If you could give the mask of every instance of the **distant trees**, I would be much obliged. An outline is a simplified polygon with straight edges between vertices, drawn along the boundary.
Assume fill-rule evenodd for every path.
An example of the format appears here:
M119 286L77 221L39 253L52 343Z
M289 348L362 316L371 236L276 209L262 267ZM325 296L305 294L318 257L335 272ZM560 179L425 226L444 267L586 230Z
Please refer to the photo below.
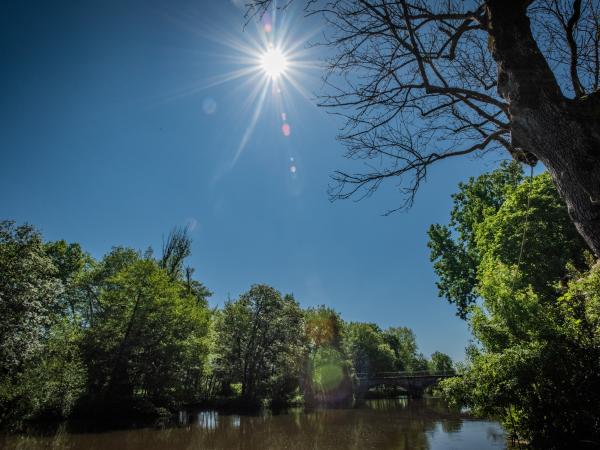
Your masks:
M330 308L323 306L307 309L304 314L305 320L305 330L307 349L307 361L305 370L303 388L305 400L309 403L337 404L346 402L352 398L352 385L351 376L352 364L347 355L344 347L345 325L339 314Z
M206 304L198 303L193 295L189 295L182 280L175 280L153 260L139 258L106 280L109 289L101 290L98 300L99 311L92 326L87 330L82 344L88 369L89 394L93 403L102 402L121 402L129 403L137 399L146 399L154 405L168 406L184 399L194 398L193 386L205 366L208 353L207 337L209 322L209 314Z
M298 304L291 295L282 296L277 290L265 285L254 285L249 291L243 294L235 301L227 302L217 320L216 371L228 383L241 383L241 396L245 401L252 402L259 401L266 398L284 400L292 396L298 387L304 354L303 314Z
M392 349L386 342L380 328L375 324L369 323L351 322L347 325L345 341L345 345L348 353L351 358L354 368L357 373L368 374L373 374L379 372L393 371L395 364L395 355Z
M1 376L9 377L17 373L23 366L42 346L44 334L50 323L50 318L57 305L57 300L63 291L62 285L57 278L57 270L50 257L46 254L41 236L34 228L28 225L17 226L12 222L5 221L0 223L0 306L0 338Z
M0 423L44 415L67 416L76 408L91 408L96 414L103 405L118 404L115 413L144 400L152 408L159 406L171 406L181 401L198 398L201 378L208 365L210 313L206 301L209 293L203 285L191 278L192 269L183 270L183 261L189 253L189 239L184 230L174 234L176 243L168 258L155 261L149 251L144 258L135 250L116 247L100 261L95 261L77 245L60 241L44 243L40 234L30 225L16 226L12 221L0 223Z
M391 327L383 331L375 324L350 322L346 327L344 342L346 350L351 359L354 370L359 373L373 374L379 372L408 371L428 371L428 361L424 355L418 351L415 335L412 330L406 327Z
M308 403L339 404L352 401L357 373L408 370L427 370L428 360L418 351L414 334L409 328L399 327L382 330L375 324L343 321L337 312L324 306L302 310L292 295L284 295L268 285L254 285L235 300L226 302L222 309L209 309L207 299L211 294L203 284L193 278L193 269L184 264L191 251L191 241L185 229L177 229L169 234L158 258L150 248L144 253L125 247L113 247L102 259L95 260L76 243L62 241L46 242L33 227L6 221L0 224L0 425L36 418L91 415L128 416L171 410L184 403L220 399L240 401L246 405L279 404L301 399Z
M87 369L85 362L82 356L81 343L83 332L82 328L75 322L65 317L56 319L49 329L41 350L27 366L21 378L20 383L16 392L20 392L19 407L11 413L17 413L17 417L43 416L53 418L64 418L71 414L79 401L86 391Z
M57 270L46 253L41 235L30 225L16 226L14 222L4 221L0 223L0 421L27 409L26 400L27 392L24 388L25 375L31 365L35 365L42 352L48 329L52 324L59 297L64 289L57 276Z
M428 363L428 369L433 372L450 372L454 370L454 365L452 359L447 355L443 353L436 351L431 355L431 359Z
M78 317L81 318L85 304L86 294L82 292L80 283L82 279L93 264L92 258L84 252L79 244L75 243L68 243L63 240L58 241L45 243L45 251L52 261L56 270L56 277L60 280L63 290L58 299L58 307L63 314L70 316L72 321Z
M418 353L418 349L414 333L410 328L404 327L390 327L383 332L383 337L394 353L395 354L394 369L400 371L415 371L426 370L427 362L424 356L420 353Z

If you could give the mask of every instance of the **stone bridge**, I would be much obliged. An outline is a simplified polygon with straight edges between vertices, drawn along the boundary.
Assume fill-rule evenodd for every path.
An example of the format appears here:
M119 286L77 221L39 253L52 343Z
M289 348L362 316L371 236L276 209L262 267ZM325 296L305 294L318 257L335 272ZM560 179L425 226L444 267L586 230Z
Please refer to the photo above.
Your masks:
M426 388L436 384L442 379L457 376L455 371L440 372L426 371L420 371L416 372L399 372L363 373L357 373L358 382L356 388L356 400L362 400L370 388L378 386L396 386L406 391L409 396L415 398L421 397Z

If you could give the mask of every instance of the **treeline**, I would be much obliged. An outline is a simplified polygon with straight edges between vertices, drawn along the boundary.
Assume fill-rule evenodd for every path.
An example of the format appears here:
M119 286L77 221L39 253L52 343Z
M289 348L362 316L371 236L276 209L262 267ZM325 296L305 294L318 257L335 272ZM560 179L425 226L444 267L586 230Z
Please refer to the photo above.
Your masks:
M525 178L518 163L510 163L461 185L453 198L454 204L449 225L433 225L429 231L432 262L439 277L439 293L457 307L457 314L468 321L476 341L467 351L467 362L460 369L461 377L442 381L442 388L449 399L478 413L500 417L513 438L530 444L534 448L551 449L600 448L600 267L577 232L548 174Z
M351 400L357 373L412 370L446 371L453 367L449 356L437 352L428 360L418 350L413 332L407 328L380 329L376 324L344 322L336 312L325 306L303 310L292 295L283 295L268 285L255 285L237 299L227 302L222 309L211 309L208 304L209 290L194 278L194 270L184 264L191 251L191 241L185 229L177 229L170 233L159 257L150 248L142 253L131 248L115 247L100 260L95 260L77 244L63 241L45 242L39 232L31 226L5 221L0 224L0 422L6 425L29 419L86 416L168 413L183 404L212 401L235 402L247 405L288 403L292 401L335 403Z

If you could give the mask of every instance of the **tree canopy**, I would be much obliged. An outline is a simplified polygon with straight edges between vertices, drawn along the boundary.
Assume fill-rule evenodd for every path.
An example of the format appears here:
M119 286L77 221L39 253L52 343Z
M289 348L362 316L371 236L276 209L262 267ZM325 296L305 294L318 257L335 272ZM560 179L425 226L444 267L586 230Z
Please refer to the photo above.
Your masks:
M429 243L434 269L439 279L437 283L439 295L457 306L457 314L464 319L467 315L470 305L474 304L479 294L478 286L481 279L481 271L499 261L508 265L518 265L527 283L531 283L538 291L548 294L556 291L556 285L567 273L567 263L581 269L586 267L585 253L586 245L571 222L566 209L547 173L525 180L517 163L502 164L499 169L459 185L459 191L452 196L454 204L449 225L432 225L429 230Z
M587 442L598 442L600 432L596 420L599 415L597 392L600 381L597 313L592 313L597 306L598 267L590 268L592 257L571 223L548 175L544 174L525 180L507 176L511 167L505 166L494 173L473 179L460 187L460 193L454 196L455 206L450 227L435 226L430 229L430 245L435 269L440 277L440 293L456 304L460 315L466 317L476 340L461 371L461 378L447 380L442 383L448 397L478 413L499 416L514 437L529 441L534 448L554 449L581 448ZM489 202L488 192L501 192L502 202ZM468 271L456 270L455 264L469 264Z
M237 301L227 302L217 322L217 369L223 378L233 383L241 383L241 397L248 401L253 401L267 397L272 397L274 391L279 391L279 395L285 397L292 394L297 385L301 367L300 363L303 350L303 316L298 304L291 295L282 296L277 290L265 285L255 285L248 292L241 295Z
M406 327L391 327L383 331L377 324L344 321L336 311L325 306L302 309L294 297L263 284L252 285L249 290L221 307L208 308L209 290L194 277L194 269L185 265L193 245L186 229L175 229L167 238L162 254L156 258L151 248L143 252L116 245L99 260L89 256L79 244L61 240L46 242L33 226L2 222L0 226L0 395L0 426L18 425L23 419L92 417L128 420L131 416L144 417L177 410L183 404L199 402L224 402L246 407L302 401L311 404L347 405L352 402L360 372L425 370L442 359L435 352L430 363L419 351L413 331Z

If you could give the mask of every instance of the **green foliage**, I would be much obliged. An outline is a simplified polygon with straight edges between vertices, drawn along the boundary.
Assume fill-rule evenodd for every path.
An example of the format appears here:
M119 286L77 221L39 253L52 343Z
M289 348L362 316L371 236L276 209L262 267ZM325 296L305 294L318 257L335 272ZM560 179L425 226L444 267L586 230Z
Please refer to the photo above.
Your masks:
M455 402L469 407L477 413L501 417L507 429L516 437L529 441L534 448L555 449L582 448L586 442L600 442L600 427L597 420L600 415L600 352L598 328L598 301L600 286L598 268L585 272L586 248L570 221L548 174L543 174L515 185L508 183L502 191L502 202L483 208L486 201L476 194L456 206L461 211L483 211L462 224L469 229L452 242L474 254L474 269L468 279L460 279L460 273L448 269L444 264L455 256L443 252L437 254L436 270L446 284L468 286L473 298L448 298L459 306L459 315L466 316L469 312L469 324L479 345L469 349L467 364L460 369L462 377L445 380L440 387L446 396ZM493 178L486 176L468 184L489 183L491 191L498 191ZM440 239L430 233L433 248L439 249ZM480 297L480 303L473 305L475 297Z
M394 366L394 370L401 371L419 371L427 369L427 362L422 354L418 353L418 349L414 333L410 328L404 327L390 327L383 332L383 338L395 354Z
M6 409L0 421L12 423L21 419L35 418L40 416L65 417L70 414L77 401L84 391L86 376L86 371L80 355L79 346L81 331L69 321L65 319L54 324L50 329L42 346L23 366L20 371L9 378L4 378L0 384L0 397Z
M320 306L316 308L309 308L304 314L308 359L303 389L305 401L309 403L316 403L333 404L347 402L352 398L352 384L350 376L352 363L346 354L343 344L344 324L337 312L324 306Z
M341 352L331 347L320 347L314 351L310 358L311 368L310 376L313 384L316 390L322 393L327 393L339 387L347 377L347 365Z
M62 318L53 324L43 350L28 366L24 373L19 387L21 391L21 401L29 403L28 407L34 414L58 417L67 417L72 411L85 389L87 373L85 365L81 356L80 345L83 333L80 327L74 322L66 318Z
M533 290L542 296L552 298L557 295L556 282L567 276L567 263L581 269L586 267L585 255L587 246L577 231L568 215L565 205L560 198L548 173L544 173L509 190L505 201L495 214L488 214L475 228L476 232L475 241L483 262L480 266L480 270L489 270L488 265L495 266L496 260L510 266L518 262L523 284L532 286ZM525 246L521 253L521 246L524 231L526 234Z
M190 372L200 372L207 349L205 340L208 330L208 312L204 305L198 304L193 296L188 296L183 284L176 281L153 260L138 259L106 280L106 286L100 292L98 300L99 309L94 324L86 332L83 349L89 372L89 392L94 400L133 399L147 399L156 405L169 405L184 398L185 387L184 380L190 376Z
M0 377L10 377L22 369L23 365L38 352L43 344L43 335L51 322L50 316L63 289L60 281L56 278L57 270L45 252L41 235L29 225L15 226L14 222L0 222L0 292L0 363Z
M406 327L391 327L382 331L377 325L369 323L361 323L353 322L346 326L344 341L346 352L351 358L353 367L356 373L369 373L401 371L423 371L428 370L428 360L418 351L415 336L412 330Z
M418 352L414 334L410 329L401 327L382 330L374 324L360 323L346 324L334 310L323 306L302 311L292 295L283 296L270 286L256 285L221 310L209 310L207 298L212 294L203 284L193 278L194 269L184 266L192 245L186 230L176 230L169 235L160 258L155 260L151 248L144 253L126 247L114 247L101 260L95 260L77 244L64 241L45 242L32 226L1 222L0 230L0 425L38 418L61 418L89 414L96 418L103 414L129 416L133 413L150 413L174 409L182 403L212 399L219 393L228 397L237 395L245 402L284 403L304 397L305 401L341 404L353 399L352 373L427 369L428 361Z
M555 283L566 275L566 264L570 263L579 268L585 267L584 251L587 247L574 227L549 175L545 173L524 182L518 163L504 163L498 170L459 185L459 192L453 195L454 204L449 225L431 225L429 232L429 243L434 269L439 278L438 285L439 294L457 307L457 314L463 318L467 317L470 305L474 304L479 295L479 280L482 263L487 258L492 266L498 261L508 265L516 264L521 255L521 268L526 277L525 283L530 283L540 292L547 294L556 293ZM521 254L521 243L525 226L527 226L527 246Z
M454 370L454 365L452 359L447 355L443 353L437 351L432 354L429 362L428 363L428 370L435 372L450 372Z
M305 333L307 337L307 344L311 349L315 349L323 347L331 347L340 350L342 343L344 324L338 313L332 309L325 306L320 306L315 308L309 308L304 312L305 324Z
M0 404L0 424L44 416L67 417L83 399L89 408L108 402L124 405L141 399L156 407L199 398L204 387L202 383L209 365L209 334L211 315L205 299L211 294L202 284L192 279L193 269L180 270L187 252L173 251L166 268L162 270L149 251L145 259L135 250L115 246L99 263L84 253L80 246L62 241L44 243L40 234L28 225L16 226L11 222L1 222L0 227Z
M230 383L242 383L241 397L246 401L252 402L267 399L283 401L292 395L298 386L298 382L301 371L304 349L303 326L303 314L294 298L289 295L282 297L278 291L266 285L254 285L249 291L241 295L238 300L227 302L217 323L216 370L223 379Z
M80 305L82 309L81 314L85 325L92 326L95 324L95 317L100 308L98 301L100 294L103 289L110 289L109 280L118 273L137 261L140 257L138 252L130 248L118 247L114 247L99 261L92 261L88 270L84 271L72 288L76 289L82 297Z
M45 253L41 235L29 225L15 226L14 222L5 221L0 223L0 389L0 422L19 416L29 414L30 410L21 404L21 388L24 375L28 367L43 350L46 332L52 323L52 313L56 307L58 298L63 289L60 281L56 278L57 270L52 261Z
M351 358L356 373L366 373L370 374L380 372L395 371L395 353L385 340L381 330L377 325L370 323L351 322L347 326L345 340L345 344L347 351Z
M78 315L83 315L85 308L86 293L81 290L81 281L85 278L87 271L91 268L93 261L91 257L83 252L79 244L75 243L70 244L63 240L51 242L45 244L45 252L51 259L57 271L55 275L61 282L63 287L63 291L58 300L57 309L58 315L69 314L72 318Z
M504 162L498 170L475 178L470 178L468 182L459 184L459 191L451 196L454 202L450 222L447 226L437 224L430 226L428 246L431 250L431 259L434 263L434 269L439 279L437 283L439 295L457 306L457 314L465 319L469 306L476 300L477 268L481 258L475 238L477 227L488 215L493 214L503 205L508 191L518 185L523 179L522 169L517 162L508 163Z
M483 307L476 310L472 322L473 329L481 344L481 350L471 352L468 365L461 379L447 380L442 384L448 396L480 413L498 415L504 418L506 427L520 437L531 441L535 448L582 448L584 441L599 441L600 431L597 420L600 415L600 341L598 314L598 301L600 290L600 274L597 268L570 283L565 293L554 302L542 298L529 287L513 291L509 268L498 266L499 275L490 276L486 288Z

